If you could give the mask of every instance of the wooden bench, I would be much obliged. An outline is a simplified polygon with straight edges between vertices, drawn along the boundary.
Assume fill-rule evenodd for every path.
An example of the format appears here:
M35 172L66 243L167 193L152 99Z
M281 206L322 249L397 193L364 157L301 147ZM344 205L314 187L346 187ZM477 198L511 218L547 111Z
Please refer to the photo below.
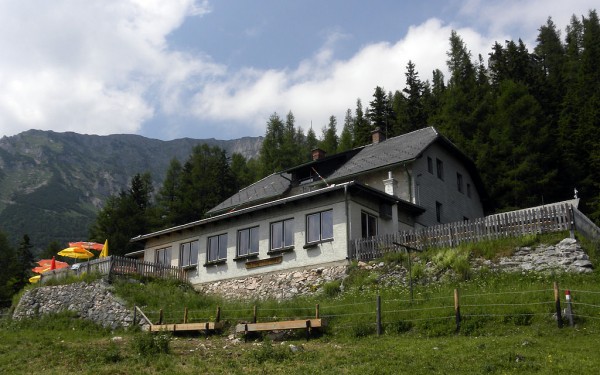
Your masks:
M150 332L169 331L169 332L192 331L210 331L219 330L223 328L223 322L202 322L200 323L192 323L170 324L154 324L150 326Z
M285 321L279 321L255 323L241 323L236 325L236 333L242 333L262 331L280 330L299 329L308 329L325 327L326 323L323 319L318 318L318 319L293 320Z

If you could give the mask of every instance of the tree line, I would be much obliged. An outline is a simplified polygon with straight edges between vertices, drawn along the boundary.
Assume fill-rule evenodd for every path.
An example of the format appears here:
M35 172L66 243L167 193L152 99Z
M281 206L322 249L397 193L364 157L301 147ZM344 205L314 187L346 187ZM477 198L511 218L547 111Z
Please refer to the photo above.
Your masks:
M370 143L372 130L378 128L391 137L429 126L434 126L469 156L477 164L495 211L503 211L569 199L576 194L582 198L582 210L600 224L600 63L600 25L596 11L592 10L585 17L572 16L563 36L550 17L538 30L537 43L531 51L520 41L495 42L486 58L480 55L474 58L461 37L454 30L450 36L446 62L449 78L439 69L433 70L431 81L421 79L414 63L409 60L406 66L404 89L392 91L376 86L370 102L366 106L357 98L353 109L348 107L338 136L338 120L334 115L321 127L319 137L311 126L306 132L297 124L291 111L283 118L274 112L268 119L263 143L258 157L246 160L241 154L228 155L221 148L204 145L196 146L186 161L172 160L161 186L155 191L150 173L136 174L127 189L107 200L90 230L90 240L101 242L108 238L112 254L122 254L139 249L129 239L135 236L201 219L207 211L240 189L270 174L309 161L312 149L320 148L331 155ZM22 285L25 273L13 277L5 276L0 285ZM14 260L15 270L25 263ZM8 246L0 235L0 248Z

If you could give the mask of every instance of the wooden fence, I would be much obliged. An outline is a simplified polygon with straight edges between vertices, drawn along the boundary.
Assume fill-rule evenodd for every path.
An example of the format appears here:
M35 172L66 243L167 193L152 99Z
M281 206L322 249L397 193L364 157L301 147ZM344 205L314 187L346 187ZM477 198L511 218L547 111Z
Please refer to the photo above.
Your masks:
M555 232L569 230L574 230L574 213L572 204L566 203L543 206L493 215L469 221L451 223L368 238L358 239L350 241L350 249L351 259L366 261L378 258L389 252L405 251L396 244L404 245L417 250L422 250L432 247L453 247L463 243L507 237L534 234Z
M185 270L179 267L142 261L118 256L110 256L108 257L80 263L73 267L44 272L41 276L40 283L56 278L61 278L73 275L80 275L84 273L97 273L111 277L113 276L134 275L145 277L169 278L176 279L183 281L187 281Z

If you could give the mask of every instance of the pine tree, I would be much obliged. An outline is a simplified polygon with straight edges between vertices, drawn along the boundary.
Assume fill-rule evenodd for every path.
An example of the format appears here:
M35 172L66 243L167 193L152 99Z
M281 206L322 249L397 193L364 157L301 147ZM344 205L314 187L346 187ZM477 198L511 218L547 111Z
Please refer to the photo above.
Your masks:
M384 134L389 136L391 132L390 115L390 107L387 96L383 88L376 86L373 96L373 101L371 101L368 113L368 117L372 125L372 129L379 128Z
M160 225L161 228L167 228L175 225L177 213L180 208L182 199L181 194L181 181L183 168L180 161L174 157L170 162L166 175L161 188L159 190L156 198L156 202Z
M322 131L323 135L322 139L319 143L318 147L326 152L327 154L332 155L336 153L338 148L338 144L339 140L337 134L337 119L332 115L329 119L328 127L324 127Z
M352 112L351 109L347 109L346 114L344 120L344 124L341 135L339 140L338 151L341 152L349 150L353 148L353 124L354 120L352 116Z
M368 119L365 115L363 111L361 100L357 99L353 126L354 132L354 146L356 147L365 145L371 143L371 133L373 129Z

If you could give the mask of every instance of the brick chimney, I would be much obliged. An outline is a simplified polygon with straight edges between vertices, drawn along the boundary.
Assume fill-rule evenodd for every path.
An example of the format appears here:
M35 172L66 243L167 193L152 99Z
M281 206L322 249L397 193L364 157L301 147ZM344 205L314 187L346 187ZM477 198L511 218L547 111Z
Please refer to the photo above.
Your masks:
M312 150L312 160L314 161L325 157L326 156L326 152L324 150L317 148Z
M378 127L376 129L372 131L372 144L377 144L385 140L385 136L382 130Z

